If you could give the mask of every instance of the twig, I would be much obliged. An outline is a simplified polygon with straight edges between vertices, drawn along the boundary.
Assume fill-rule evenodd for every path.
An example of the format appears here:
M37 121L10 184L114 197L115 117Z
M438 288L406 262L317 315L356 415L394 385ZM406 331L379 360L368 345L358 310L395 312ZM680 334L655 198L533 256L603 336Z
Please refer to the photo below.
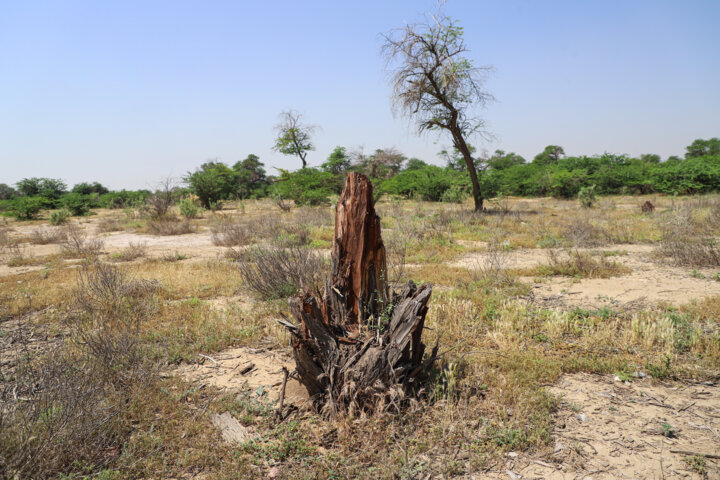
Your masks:
M287 380L289 375L289 372L287 368L283 366L282 369L284 376L281 389L279 406L277 412L277 417L281 422L283 418L282 411L283 413L285 393Z
M202 358L211 360L214 364L217 369L218 366L218 362L210 356L202 354L198 354L198 356Z
M681 454L689 456L696 456L708 458L713 459L720 459L720 455L704 453L691 451L679 450L670 450L671 453Z

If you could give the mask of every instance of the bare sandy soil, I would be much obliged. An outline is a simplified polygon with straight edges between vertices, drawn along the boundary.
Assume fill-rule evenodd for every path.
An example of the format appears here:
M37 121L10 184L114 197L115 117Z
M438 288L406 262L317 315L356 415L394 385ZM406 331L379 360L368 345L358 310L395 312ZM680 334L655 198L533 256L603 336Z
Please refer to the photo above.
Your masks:
M658 261L653 256L654 246L650 245L622 244L609 246L605 248L582 248L576 250L593 254L604 252L618 252L618 255L609 258L613 261L618 262L632 269L629 274L605 279L581 279L566 277L523 278L522 280L533 284L533 298L540 302L567 306L598 309L605 306L616 307L633 303L640 305L663 303L680 304L720 294L720 281L713 279L719 271L711 269L696 269L675 267ZM506 253L505 268L531 268L548 262L548 249L525 249ZM488 254L484 253L472 253L449 265L471 269L484 262Z
M565 376L549 390L562 398L561 408L556 417L553 452L544 457L534 458L521 454L510 453L504 465L498 465L484 478L507 479L633 479L704 478L701 474L692 470L685 459L698 453L720 455L720 386L709 384L663 384L654 382L647 377L630 383L603 376L578 374ZM720 479L720 459L706 458L704 462L708 479Z

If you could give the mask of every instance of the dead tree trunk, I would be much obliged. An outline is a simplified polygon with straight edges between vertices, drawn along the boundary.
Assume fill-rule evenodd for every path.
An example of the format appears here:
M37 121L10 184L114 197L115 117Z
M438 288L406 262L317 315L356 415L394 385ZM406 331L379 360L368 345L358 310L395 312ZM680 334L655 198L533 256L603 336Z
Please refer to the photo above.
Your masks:
M322 294L314 295L308 292L292 297L289 301L291 312L298 325L284 324L291 333L294 356L300 381L305 385L318 408L330 414L349 408L371 410L395 403L416 386L418 375L431 366L437 351L437 344L427 360L422 360L426 349L421 338L432 287L409 282L400 293L390 292L387 282L385 251L381 236L380 220L375 211L371 184L365 175L350 173L337 205L331 276Z

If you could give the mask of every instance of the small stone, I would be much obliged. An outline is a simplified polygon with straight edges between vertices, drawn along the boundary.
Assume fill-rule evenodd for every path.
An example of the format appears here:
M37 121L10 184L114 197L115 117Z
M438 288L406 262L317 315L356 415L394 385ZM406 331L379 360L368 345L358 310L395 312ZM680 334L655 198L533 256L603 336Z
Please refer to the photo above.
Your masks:
M556 453L562 451L564 448L563 444L559 442L558 441L555 445L554 452Z
M588 421L588 417L584 414L578 414L575 418L584 423L587 423Z
M637 371L633 373L633 377L638 378L642 378L646 377L646 374L644 372L640 371Z
M516 452L508 452L507 455L508 456L512 458L515 458L519 456L520 455Z
M271 479L275 479L280 473L280 469L277 467L275 466L271 468L268 473L268 478Z

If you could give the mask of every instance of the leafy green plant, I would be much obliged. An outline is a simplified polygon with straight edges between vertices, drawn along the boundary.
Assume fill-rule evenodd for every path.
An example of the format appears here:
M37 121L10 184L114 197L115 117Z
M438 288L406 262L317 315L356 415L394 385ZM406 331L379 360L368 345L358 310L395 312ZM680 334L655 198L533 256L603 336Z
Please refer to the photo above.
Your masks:
M9 213L19 220L30 220L35 218L42 208L42 200L37 197L30 197L22 196L14 199L10 205L9 209Z
M73 216L84 216L89 214L94 200L93 195L85 195L73 192L62 196L61 203L64 208L71 212Z
M583 187L579 190L578 194L578 198L582 206L586 208L591 208L597 201L597 197L595 193L595 185Z
M66 223L68 219L72 216L72 213L67 209L65 208L51 212L49 219L50 224L56 226Z
M197 218L201 215L202 209L196 205L194 201L190 198L186 197L179 202L178 205L180 211L183 216L188 219L192 219Z

